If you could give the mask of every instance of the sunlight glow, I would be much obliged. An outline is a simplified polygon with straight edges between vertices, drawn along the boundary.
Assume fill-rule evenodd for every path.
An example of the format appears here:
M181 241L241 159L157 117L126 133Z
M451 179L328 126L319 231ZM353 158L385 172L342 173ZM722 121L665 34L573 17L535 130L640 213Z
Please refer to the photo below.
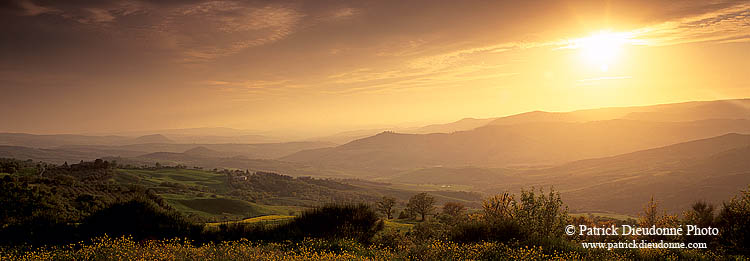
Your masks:
M589 65L599 69L600 71L604 72L608 71L611 66L621 54L624 46L632 41L632 35L629 33L617 33L609 31L602 31L587 37L573 40L569 48L575 49L579 49L582 57Z

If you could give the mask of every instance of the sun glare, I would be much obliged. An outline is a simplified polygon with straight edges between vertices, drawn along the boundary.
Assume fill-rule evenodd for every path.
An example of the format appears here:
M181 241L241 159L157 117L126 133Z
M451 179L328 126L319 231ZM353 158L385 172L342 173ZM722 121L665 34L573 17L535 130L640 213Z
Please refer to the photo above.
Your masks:
M617 33L609 31L602 31L587 37L574 40L570 48L578 49L582 57L589 65L599 69L600 71L604 72L608 71L610 67L620 56L625 45L631 41L631 37L629 33Z

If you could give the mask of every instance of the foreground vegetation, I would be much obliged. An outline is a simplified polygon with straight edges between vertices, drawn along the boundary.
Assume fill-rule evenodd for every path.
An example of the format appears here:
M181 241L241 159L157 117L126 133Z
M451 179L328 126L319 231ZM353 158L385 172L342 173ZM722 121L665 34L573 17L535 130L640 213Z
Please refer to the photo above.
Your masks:
M742 256L721 256L711 251L686 250L676 251L657 249L647 249L627 251L577 250L548 251L540 246L525 246L495 242L457 243L437 240L418 248L398 249L376 245L366 245L356 241L343 239L337 240L307 239L296 242L277 242L265 243L243 239L218 243L196 244L188 240L170 239L138 242L128 237L113 238L101 237L89 242L38 249L29 252L5 250L0 252L0 259L5 260L600 260L604 259L625 260L629 259L652 260L685 259L711 260L724 259L742 259Z
M638 219L621 220L602 217L569 215L558 193L552 190L523 190L517 195L506 193L486 198L479 209L469 209L460 202L445 202L440 209L435 197L428 193L413 194L400 212L395 210L399 199L385 196L375 203L349 203L327 204L303 210L295 215L279 215L251 218L240 221L207 223L189 216L168 204L155 190L135 185L124 186L113 182L108 161L97 161L44 170L44 176L38 173L39 168L23 162L1 165L8 174L0 178L2 209L0 213L0 260L162 260L166 259L187 260L311 260L328 259L351 260L411 260L586 259L590 260L611 259L659 260L666 259L695 259L699 260L742 259L748 255L750 228L750 190L744 191L718 208L702 202L695 203L692 209L680 215L669 215L661 210L656 199L647 203ZM699 238L682 236L582 236L565 234L566 225L608 226L622 224L641 226L675 227L690 224L720 228L720 235ZM632 240L708 243L708 249L586 249L581 242L620 242ZM262 182L239 185L253 193L282 185L315 183L330 186L343 186L331 181L307 180L279 183L270 182L291 179L274 174L254 176ZM176 189L171 183L167 190Z

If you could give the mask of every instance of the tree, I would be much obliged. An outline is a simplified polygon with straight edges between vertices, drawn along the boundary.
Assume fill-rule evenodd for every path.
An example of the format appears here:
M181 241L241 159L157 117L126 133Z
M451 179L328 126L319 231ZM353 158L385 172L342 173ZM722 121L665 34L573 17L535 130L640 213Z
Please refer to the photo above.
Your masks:
M729 201L724 203L718 217L718 223L723 243L735 252L745 254L750 252L750 185L748 189L741 191L740 195L736 196Z
M515 204L516 203L513 195L507 192L505 192L502 194L495 195L484 200L482 205L483 207L485 219L491 222L497 222L507 220L512 218L514 212Z
M685 220L686 224L695 225L702 227L706 227L714 225L714 206L704 201L698 201L693 204L691 210L685 213Z
M392 219L393 209L394 206L396 202L396 198L384 196L378 203L377 201L377 209L387 217L387 219Z
M640 218L639 223L641 226L648 227L652 225L658 225L660 217L658 211L658 202L654 199L653 194L649 201L645 207L644 207L642 216Z
M448 202L446 203L445 203L442 210L443 214L445 214L454 218L456 218L463 214L466 208L464 205L458 202Z
M434 205L435 203L435 198L430 196L426 193L419 193L410 199L407 205L407 209L421 216L421 221L424 221L427 215L431 214L435 209Z
M674 215L670 215L663 211L659 212L659 206L658 201L655 200L653 196L651 196L650 200L644 208L643 213L639 220L639 225L643 227L649 227L653 225L660 226L672 226L677 225L678 221L677 217Z
M559 193L550 188L549 193L545 193L541 188L536 194L533 188L529 190L521 190L520 199L515 208L514 218L525 232L529 236L544 238L558 237L563 235L564 227L570 223L567 208L562 201Z

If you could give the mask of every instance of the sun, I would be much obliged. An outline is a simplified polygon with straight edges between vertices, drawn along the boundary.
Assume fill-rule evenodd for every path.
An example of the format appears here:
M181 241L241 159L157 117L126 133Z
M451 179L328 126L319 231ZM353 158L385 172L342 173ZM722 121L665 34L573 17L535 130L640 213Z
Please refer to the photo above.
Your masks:
M588 64L604 72L608 71L611 65L616 62L621 55L624 46L630 42L631 36L627 33L619 33L608 31L601 31L586 37L573 40L570 47L574 49L578 49L584 61Z

